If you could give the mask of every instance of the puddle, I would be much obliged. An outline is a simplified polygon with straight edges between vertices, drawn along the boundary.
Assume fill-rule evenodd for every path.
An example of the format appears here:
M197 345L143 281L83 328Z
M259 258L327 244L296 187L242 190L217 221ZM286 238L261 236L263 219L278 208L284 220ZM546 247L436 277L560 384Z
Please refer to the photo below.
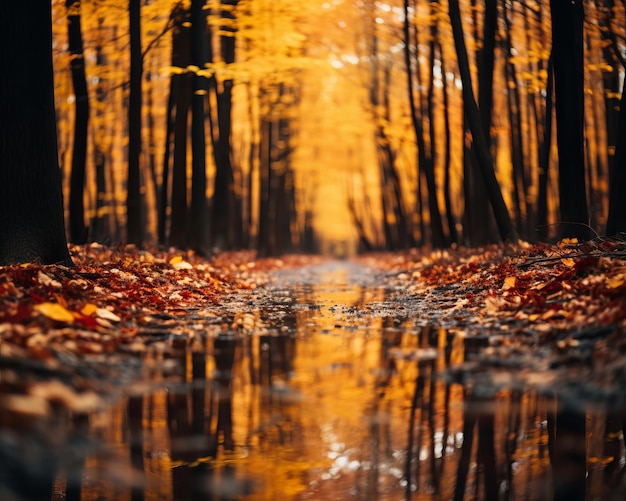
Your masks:
M403 305L390 302L378 276L350 263L334 263L311 269L281 273L261 304L241 301L238 307L248 309L234 312L251 331L244 335L214 327L192 339L178 339L171 350L152 353L147 361L147 382L103 412L74 416L59 414L58 423L47 423L45 432L34 425L25 432L4 421L0 439L0 499L167 500L314 500L589 499L625 499L623 433L626 414L606 401L573 406L548 387L503 384L477 384L456 376L447 369L471 360L482 346L453 332L427 326L418 328Z

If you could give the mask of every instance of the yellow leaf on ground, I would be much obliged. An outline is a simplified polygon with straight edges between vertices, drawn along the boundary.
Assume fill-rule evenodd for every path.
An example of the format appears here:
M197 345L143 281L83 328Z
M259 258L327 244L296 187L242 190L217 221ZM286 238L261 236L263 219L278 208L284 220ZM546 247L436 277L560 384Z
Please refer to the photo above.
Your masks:
M89 316L93 314L98 310L98 306L92 303L89 303L84 305L82 309L80 310L81 314L85 316Z
M44 302L45 303L38 304L34 306L34 310L47 317L53 320L61 322L67 322L69 323L74 321L74 317L71 312L58 303Z
M183 261L183 258L180 256L174 256L169 260L169 264L172 265L179 263Z
M571 258L562 258L561 261L564 264L569 267L573 267L575 264L575 260Z
M516 283L516 277L512 276L510 276L505 278L504 283L502 287L502 290L508 290L515 287Z
M620 273L620 274L610 277L607 278L607 285L608 287L613 289L621 287L624 283L626 279L625 275Z

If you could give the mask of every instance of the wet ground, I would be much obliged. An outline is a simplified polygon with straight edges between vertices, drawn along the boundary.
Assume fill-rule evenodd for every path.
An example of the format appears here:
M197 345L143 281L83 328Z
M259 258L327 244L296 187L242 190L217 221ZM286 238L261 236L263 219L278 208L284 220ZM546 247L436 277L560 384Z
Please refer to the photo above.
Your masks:
M224 303L224 318L193 325L193 336L170 337L160 328L147 354L123 362L141 371L141 382L119 384L123 391L99 412L66 412L60 404L54 419L38 419L31 410L27 423L16 413L2 416L0 432L0 499L167 500L405 500L500 499L507 500L580 499L595 500L626 499L623 430L626 416L621 389L607 385L603 393L576 381L576 368L567 367L567 385L556 384L566 368L541 365L521 377L516 364L505 364L497 370L479 367L486 348L484 337L465 337L459 329L436 327L418 318L419 298L407 297L397 285L371 269L350 262L332 262L309 268L276 272L273 283L264 290L234 296ZM4 364L0 373L0 388L14 399L23 377L49 379L53 376L38 373L36 367L18 369ZM192 311L187 322L194 323Z

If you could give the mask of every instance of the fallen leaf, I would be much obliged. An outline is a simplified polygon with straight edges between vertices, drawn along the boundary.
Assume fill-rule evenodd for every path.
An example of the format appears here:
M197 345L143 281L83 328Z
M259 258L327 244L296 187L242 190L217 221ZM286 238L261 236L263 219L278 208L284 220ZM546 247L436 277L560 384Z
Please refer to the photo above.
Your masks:
M607 286L612 289L618 288L622 286L625 282L626 278L624 274L620 273L620 274L610 277L607 277Z
M87 316L91 315L97 312L98 308L98 306L92 303L88 303L83 306L80 311L82 315Z
M38 274L38 279L39 283L45 286L49 286L59 288L61 288L61 283L56 280L52 277L48 275L41 271L39 271Z
M101 319L103 319L115 322L120 322L121 318L117 315L109 310L105 308L98 308L95 312L96 316Z
M57 303L46 302L34 305L34 310L47 317L53 320L61 322L65 322L70 323L74 321L74 315L69 311L61 305Z
M505 278L504 283L502 287L502 290L508 290L515 287L516 283L516 277L512 276L510 276Z
M180 256L174 256L169 260L169 264L172 265L179 263L183 261L183 258Z
M173 268L178 271L181 270L188 270L193 269L193 266L189 263L183 260L181 260L172 264L171 262Z

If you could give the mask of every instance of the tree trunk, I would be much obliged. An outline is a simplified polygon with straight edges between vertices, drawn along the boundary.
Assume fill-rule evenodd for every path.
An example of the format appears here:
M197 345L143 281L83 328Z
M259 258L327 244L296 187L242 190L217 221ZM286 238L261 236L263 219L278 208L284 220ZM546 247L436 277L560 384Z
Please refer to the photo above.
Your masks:
M434 168L434 133L432 107L433 74L431 72L431 80L429 86L428 106L430 114L430 147L428 152L426 146L425 133L421 118L418 114L413 88L413 75L409 41L410 37L409 0L404 0L404 13L405 17L404 26L404 55L407 79L407 90L411 113L412 122L417 144L418 176L420 170L424 173L426 180L432 242L433 247L438 248L445 247L448 243L444 234L442 221L437 199L437 191ZM431 56L431 64L434 64L434 42L430 44ZM436 30L431 32L432 37L436 37Z
M610 178L610 186L609 211L606 232L607 235L616 235L620 233L626 233L626 197L624 194L624 188L626 185L626 86L625 84L622 94L620 106L615 155L613 166Z
M143 241L142 210L140 164L141 141L142 83L143 66L141 42L141 0L129 0L130 63L130 89L128 113L128 164L127 197L126 203L127 209L127 242L141 246Z
M192 97L192 75L185 73L172 75L171 92L174 96L173 134L174 138L172 170L171 206L169 244L181 248L186 248L189 243L188 235L189 227L187 159L188 136L188 120ZM191 38L188 12L179 6L173 15L175 22L175 27L172 39L172 65L177 68L186 69L191 63Z
M58 167L52 60L52 27L50 2L41 0L32 2L0 2L0 264L6 264L36 261L46 264L57 263L71 264L65 237L60 171Z
M222 89L220 93L216 86L219 133L213 205L212 233L214 246L232 248L241 245L243 238L241 200L236 194L232 160L231 131L232 95L233 79L224 79L222 83ZM233 11L239 0L221 0L223 7L221 14L223 20L227 20L220 29L224 34L220 38L222 60L227 64L235 63L235 31L233 24L235 17Z
M96 100L95 120L93 122L93 151L96 185L95 215L90 222L89 238L93 241L102 242L112 238L111 211L111 203L107 198L107 189L106 162L107 158L103 143L107 130L103 109L106 98L105 85L105 79L101 76L96 86L95 92ZM106 59L102 50L102 18L98 25L98 42L96 48L96 64L99 74L104 73L103 68L106 64Z
M559 159L560 237L576 237L584 241L591 237L591 230L587 227L588 221L585 175L584 137L584 92L583 5L582 0L573 0L566 2L559 0L551 0L553 53L557 139Z
M210 254L209 242L208 211L206 192L207 183L206 176L206 149L204 119L204 103L207 93L206 78L196 73L193 77L192 117L192 176L191 199L191 237L193 249L200 254L206 256ZM205 50L207 21L204 9L205 0L191 0L191 45L192 64L202 69L206 63Z
M496 221L501 239L507 241L516 241L518 237L502 195L499 184L495 175L493 160L489 151L489 147L483 131L480 113L473 92L468 57L463 32L459 4L458 0L449 0L449 12L463 88L463 98L464 112L473 137L472 147L476 154L478 165Z
M89 102L87 85L85 73L85 63L81 27L80 4L79 0L66 0L69 50L71 57L71 72L75 98L74 105L75 110L74 133L70 182L69 213L69 230L70 240L75 243L82 244L87 240L87 229L85 225L84 212L85 167L87 150L87 138L89 115Z

